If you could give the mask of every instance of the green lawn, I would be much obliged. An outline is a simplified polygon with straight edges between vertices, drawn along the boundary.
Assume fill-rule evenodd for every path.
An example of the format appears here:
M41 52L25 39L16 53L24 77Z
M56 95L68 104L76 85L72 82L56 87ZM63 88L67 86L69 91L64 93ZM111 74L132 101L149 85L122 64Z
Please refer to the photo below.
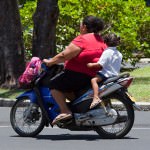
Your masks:
M135 70L130 73L132 77L133 75L134 79L134 80L132 84L129 88L129 93L130 91L131 95L135 97L137 101L141 102L143 101L150 102L150 66L148 66L143 68L137 69Z
M129 92L132 96L136 97L135 98L138 102L143 101L150 102L150 66L142 68L138 69L133 70L135 71L130 72L131 76L135 77L133 82L129 88ZM23 90L16 90L0 89L0 97L5 98L9 98L16 99L14 98L23 92Z
M0 89L0 98L7 98L14 99L20 94L24 91L23 90L17 89L10 90L8 89Z

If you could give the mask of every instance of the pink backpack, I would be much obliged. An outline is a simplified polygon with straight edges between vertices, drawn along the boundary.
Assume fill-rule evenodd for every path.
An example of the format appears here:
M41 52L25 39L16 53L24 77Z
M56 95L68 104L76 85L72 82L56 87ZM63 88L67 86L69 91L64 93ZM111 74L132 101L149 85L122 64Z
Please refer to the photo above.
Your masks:
M37 77L40 72L41 62L43 62L39 59L41 58L36 57L32 57L31 61L27 64L26 68L22 75L20 76L18 80L19 86L21 88L30 88L32 87L32 83L31 85L32 81L36 78L34 77Z

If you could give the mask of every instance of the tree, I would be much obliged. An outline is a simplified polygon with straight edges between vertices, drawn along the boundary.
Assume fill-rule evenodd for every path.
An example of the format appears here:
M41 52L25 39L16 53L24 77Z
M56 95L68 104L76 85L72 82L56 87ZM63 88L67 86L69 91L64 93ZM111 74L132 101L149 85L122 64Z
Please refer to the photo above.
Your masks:
M16 80L24 68L24 54L22 38L22 33L20 19L18 8L17 0L2 0L4 1L0 1L0 20L1 18L0 25L0 85L8 87L12 87L16 85Z
M145 0L146 2L146 6L148 6L149 8L150 4L150 0Z
M51 56L55 55L56 51L56 26L59 13L59 9L57 4L58 2L58 0L38 0L36 11L33 17L34 24L33 37L33 48L32 53L33 51L33 56L37 56L43 58L51 57Z
M141 0L132 1L130 0L90 0L59 0L58 3L60 13L56 30L57 31L56 36L56 43L57 49L56 47L57 52L62 51L66 45L68 45L71 40L77 35L79 34L79 25L82 18L87 15L93 15L101 17L105 20L106 27L102 34L109 32L114 32L121 36L121 42L120 49L124 56L124 60L129 59L134 62L139 60L132 54L141 54L138 56L150 57L150 28L150 8L146 6L145 1ZM24 30L26 49L30 52L31 48L31 44L29 44L31 40L32 36L31 32L30 32L33 27L32 22L30 25L31 15L35 9L36 0L26 0L26 5L21 9L21 13L22 17L21 18L24 25ZM34 55L36 55L36 51L38 51L38 47L34 52ZM47 51L42 49L42 53ZM42 17L42 21L45 16ZM38 30L38 36L40 35ZM134 58L136 60L133 60L133 56ZM51 49L47 50L50 51ZM56 52L51 52L54 53Z
M150 31L150 14L149 7L146 7L145 2L146 1L140 0L133 1L131 0L112 0L77 0L71 1L73 0L59 0L59 5L60 13L59 22L57 30L57 37L58 35L57 43L63 45L63 46L59 46L61 50L64 48L61 48L66 45L66 41L71 41L72 37L73 37L78 34L78 28L80 19L87 15L93 15L98 16L104 19L105 23L105 29L103 33L100 34L104 34L108 32L114 32L119 35L120 35L121 39L121 43L119 48L120 50L123 54L123 59L126 60L130 59L131 60L133 64L142 56L143 57L150 57ZM138 57L134 57L136 53L137 55L138 53Z
M19 0L20 13L22 28L23 36L25 51L25 61L31 60L30 59L32 56L32 47L33 31L33 15L35 11L37 4L37 0Z

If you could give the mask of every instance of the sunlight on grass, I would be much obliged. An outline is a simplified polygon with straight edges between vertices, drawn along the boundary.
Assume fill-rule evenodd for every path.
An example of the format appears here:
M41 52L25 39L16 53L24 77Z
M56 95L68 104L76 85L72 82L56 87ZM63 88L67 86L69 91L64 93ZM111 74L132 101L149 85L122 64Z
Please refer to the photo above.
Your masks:
M19 95L25 91L21 89L11 89L13 90L5 89L0 89L0 97L3 98L7 98L14 99Z
M135 97L136 101L140 102L147 101L145 102L150 102L150 87L148 89L148 86L144 84L141 84L140 86L136 84L132 84L129 89L129 93L131 93L131 95ZM148 85L150 86L150 84Z
M150 79L150 66L147 66L147 67L136 69L130 73L132 76L137 77L149 77Z
M135 78L132 85L129 88L129 92L135 97L137 101L141 102L143 101L150 102L150 67L148 66L146 67L137 69L130 73L132 77L133 76Z

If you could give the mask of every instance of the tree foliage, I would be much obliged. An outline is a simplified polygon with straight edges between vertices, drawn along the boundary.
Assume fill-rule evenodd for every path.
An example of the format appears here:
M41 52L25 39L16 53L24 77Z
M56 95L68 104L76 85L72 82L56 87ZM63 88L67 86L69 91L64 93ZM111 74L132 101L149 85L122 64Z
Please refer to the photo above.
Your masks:
M79 26L80 22L84 16L89 15L93 15L98 16L104 19L106 25L104 30L102 34L109 32L114 32L121 36L121 44L119 48L124 55L124 59L129 59L127 58L133 59L133 53L143 54L140 56L150 57L150 7L146 7L144 0L138 0L134 1L130 0L91 0L60 0L58 1L60 12L57 27L57 51L61 51L75 36L79 34ZM36 6L36 1L32 0L27 0L23 8L21 8L21 16L24 28L24 36L26 45L26 49L30 49L31 38L32 36L29 31L31 31L32 27L32 15ZM29 37L27 36L29 33Z
M32 17L35 11L37 4L37 0L22 0L18 1L20 2L20 13L23 30L23 34L24 42L25 49L26 59L29 59L32 55L32 51L31 53L32 47L32 37L33 33L32 35L33 31L33 20L32 18L34 17Z

